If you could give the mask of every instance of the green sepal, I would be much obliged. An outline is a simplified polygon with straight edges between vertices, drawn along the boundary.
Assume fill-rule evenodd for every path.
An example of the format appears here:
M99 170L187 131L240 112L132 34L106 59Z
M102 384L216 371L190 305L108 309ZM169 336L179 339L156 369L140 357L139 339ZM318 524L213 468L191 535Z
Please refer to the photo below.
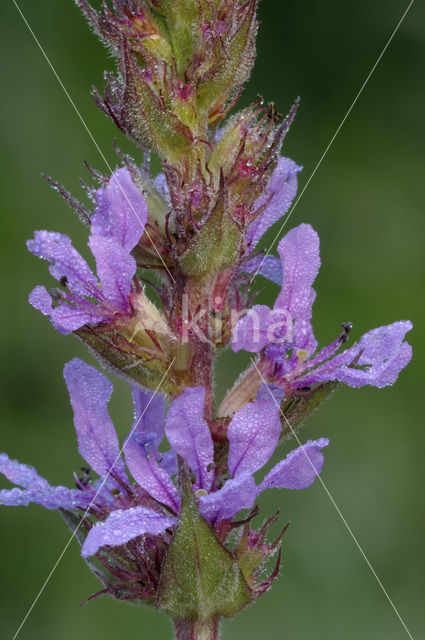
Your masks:
M230 552L221 545L212 529L200 514L187 476L183 474L183 495L180 519L163 565L157 599L157 607L176 619L207 621L219 616L230 617L252 602L252 595L239 566Z
M82 328L75 332L89 348L104 367L108 370L113 370L116 375L125 379L132 385L145 387L152 390L157 390L160 386L161 392L174 396L179 394L182 390L180 383L174 379L173 371L169 369L167 362L141 356L134 344L123 339L118 332L112 329L108 333L86 328Z
M339 386L339 382L329 382L320 385L310 390L306 390L303 395L293 396L288 399L283 401L281 408L282 412L286 418L282 418L282 433L279 442L283 442L288 437L315 411L319 408L319 407Z
M242 239L242 233L239 227L229 214L228 194L222 179L219 196L215 207L206 221L193 238L188 247L179 260L182 269L186 276L201 278L206 275L212 275L232 266L237 263L240 251Z
M197 107L201 113L206 112L211 115L213 121L224 104L247 79L253 64L255 56L255 38L257 27L255 18L256 2L252 1L247 3L245 16L242 20L238 29L231 39L227 41L225 49L217 52L215 63L204 74L197 88Z
M199 0L159 0L156 10L162 15L166 22L174 56L180 76L183 76L185 71L193 56L194 52L199 20Z
M126 92L124 103L126 111L123 118L128 124L132 136L136 142L143 146L151 146L170 163L178 162L184 154L188 154L193 143L193 137L190 130L173 112L170 106L166 104L165 99L156 94L153 88L143 77L141 72L132 55L127 52L125 56L126 86Z

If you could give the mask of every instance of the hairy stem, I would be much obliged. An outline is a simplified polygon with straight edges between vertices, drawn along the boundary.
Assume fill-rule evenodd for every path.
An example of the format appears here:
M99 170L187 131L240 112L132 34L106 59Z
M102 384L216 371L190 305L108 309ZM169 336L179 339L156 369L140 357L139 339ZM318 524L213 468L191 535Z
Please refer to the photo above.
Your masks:
M219 632L219 618L216 617L209 621L183 620L174 620L175 634L175 640L219 640L220 633Z

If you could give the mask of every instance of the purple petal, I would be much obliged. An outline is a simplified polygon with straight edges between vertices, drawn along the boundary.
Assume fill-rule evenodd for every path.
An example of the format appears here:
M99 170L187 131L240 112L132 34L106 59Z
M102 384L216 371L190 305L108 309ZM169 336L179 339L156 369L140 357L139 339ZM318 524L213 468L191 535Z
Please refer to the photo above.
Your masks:
M87 303L86 307L94 309L92 314L86 311L65 303L52 309L50 316L51 322L58 331L63 334L68 334L79 329L83 326L89 324L98 324L104 322L108 322L111 320L107 316L97 312L97 310L102 311L102 307Z
M166 471L169 476L171 477L177 474L178 468L177 456L175 451L171 449L165 452L160 452L159 466Z
M248 229L247 240L248 244L254 247L269 227L282 217L288 210L297 191L297 173L302 169L294 163L296 162L281 156L264 195L256 203L257 208L266 205L264 211L251 224ZM272 196L267 205L266 204L270 197Z
M312 285L317 275L320 266L319 245L319 237L310 225L302 224L289 232L279 243L278 250L282 262L283 276L283 287L273 307L291 313L293 325L293 344L299 349L306 349L310 355L314 352L317 346L311 325L312 306L315 299L315 292Z
M99 235L91 235L88 244L96 260L97 272L101 283L102 293L108 302L124 311L129 311L129 298L131 287L131 282L136 270L136 263L134 259L127 250L120 246L118 242L113 238L104 237Z
M305 375L299 378L300 384L308 386L317 382L337 380L353 387L368 385L383 387L393 384L401 371L410 361L412 356L412 350L410 345L403 341L406 333L412 329L412 324L408 321L400 321L389 325L377 328L363 335L358 344L331 359Z
M233 479L227 480L223 487L218 491L205 496L201 496L199 500L199 507L201 515L210 523L215 523L221 520L231 518L243 509L249 509L253 507L257 494L257 490L254 479L250 475L242 474Z
M64 366L64 374L74 412L74 422L77 434L80 453L94 470L102 477L107 476L109 472L125 481L127 480L124 464L121 458L118 440L115 430L107 409L107 404L113 389L112 385L106 377L94 368L88 365L76 357Z
M131 251L138 242L143 234L147 218L147 206L142 194L135 184L127 168L120 168L113 173L107 185L97 190L96 194L97 208L92 220L91 230L93 234L114 238L126 251Z
M144 446L131 437L127 441L124 448L126 463L131 473L140 486L152 496L157 501L170 507L178 514L180 505L180 500L177 490L166 471L160 467L157 461L153 455L148 453Z
M187 388L172 402L167 415L165 430L168 441L177 454L184 458L193 472L196 476L196 489L201 488L208 491L212 485L213 473L207 469L213 462L213 443L207 422L203 419L204 405L204 387Z
M282 286L282 266L281 262L277 257L270 255L265 256L261 255L257 255L246 262L243 266L243 271L244 271L250 274L260 275L281 286Z
M269 344L278 343L293 336L292 317L287 313L278 309L271 309L264 305L254 305L237 323L232 333L232 340L231 347L233 351L245 350L246 351L257 353Z
M138 440L148 438L151 443L154 450L157 451L163 437L164 432L165 412L165 406L164 399L161 393L144 390L134 387L132 390L134 409L134 423L132 429L132 435Z
M75 489L72 490L61 486L55 487L48 486L47 488L35 488L23 489L15 488L8 490L0 490L0 505L9 506L27 506L31 503L37 504L49 509L65 508L69 509L86 508L91 504L92 498L89 493Z
M48 260L51 264L49 268L50 272L58 281L62 278L66 278L68 288L73 292L80 295L91 296L97 291L97 281L92 271L86 262L74 248L69 237L65 235L55 232L41 231L36 231L34 235L34 239L27 242L27 248L36 256Z
M233 328L231 346L232 350L236 352L240 350L257 353L269 343L267 332L268 328L272 322L272 311L267 305L254 305L248 312L239 319L235 327Z
M167 529L175 525L177 521L173 518L164 516L152 510L139 506L124 510L118 510L112 511L106 521L97 523L89 532L82 548L82 553L83 557L87 557L96 553L98 549L104 546L117 546L122 545L132 539L145 534L158 535Z
M29 296L29 303L36 309L50 318L53 308L51 295L49 294L47 290L44 286L38 285L32 291Z
M0 472L11 482L26 488L42 489L47 488L50 486L48 482L38 474L36 470L32 467L22 464L15 460L11 460L5 453L0 453Z
M171 203L169 189L166 177L163 173L158 173L153 182L155 188L168 204L171 206Z
M277 445L281 432L281 423L279 406L266 390L266 395L261 391L255 400L247 404L235 414L228 427L229 454L228 463L229 472L233 476L241 474L251 474L263 467L272 455Z
M329 444L329 439L322 438L317 440L308 442L296 449L290 452L286 458L273 467L258 487L258 494L266 489L271 488L302 489L309 487L314 481L317 475L321 472L325 458L320 450Z
M101 307L88 302L84 305L92 309L92 314L75 306L65 303L53 308L52 299L44 286L36 286L29 296L29 301L31 305L45 315L49 317L55 328L62 334L68 334L78 329L87 324L99 324L97 323L108 321L108 318L101 315Z

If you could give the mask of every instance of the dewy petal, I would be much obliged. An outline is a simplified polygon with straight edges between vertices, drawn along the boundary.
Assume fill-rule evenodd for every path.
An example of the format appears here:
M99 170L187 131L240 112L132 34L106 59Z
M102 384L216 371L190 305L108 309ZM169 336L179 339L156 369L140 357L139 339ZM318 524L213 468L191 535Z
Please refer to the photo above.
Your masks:
M144 534L158 535L176 524L175 518L165 516L144 507L137 506L126 510L116 510L112 511L106 521L97 523L89 532L82 548L82 553L83 557L87 557L96 553L98 549L104 546L117 546L122 545L132 539Z
M317 346L311 325L312 306L315 298L315 292L312 285L317 275L320 266L319 243L319 236L309 224L301 224L289 232L279 243L278 250L282 262L283 276L283 287L276 301L274 308L284 310L291 314L293 326L293 342L295 347L299 349L306 349L310 355L314 352Z
M86 262L74 248L69 237L65 235L55 232L41 231L35 231L34 239L27 241L27 248L36 256L47 260L51 263L49 269L52 276L58 280L66 277L68 289L79 295L90 296L96 291L97 285L97 280L92 271Z
M80 453L88 463L101 477L106 477L109 472L126 482L126 474L124 464L121 458L117 435L107 409L107 404L113 389L112 384L103 374L79 359L75 358L64 366L64 374L74 412L74 422L77 434Z
M5 453L0 453L0 472L11 482L25 488L44 489L49 488L49 483L39 475L37 471L32 467L22 464L15 460L11 460Z
M232 339L231 346L232 350L236 352L240 350L257 353L267 345L270 341L268 333L269 328L276 320L273 312L267 305L254 305L238 321L232 332Z
M167 451L160 453L159 466L166 471L169 476L171 477L177 474L178 468L178 464L176 452L171 449Z
M253 507L257 494L257 489L253 477L248 474L241 474L235 478L227 480L223 487L218 491L205 496L201 496L199 500L199 507L201 515L210 523L216 523L222 520L231 518L243 509L249 509Z
M288 158L281 157L278 162L265 193L256 203L257 208L266 205L263 213L254 220L249 227L247 235L247 240L248 244L254 247L269 227L282 217L288 210L297 191L297 174L301 169L296 163Z
M86 305L93 308L93 313L89 313L71 305L63 304L52 309L50 316L51 322L58 331L63 334L68 334L78 329L87 324L97 324L110 321L108 317L96 312L97 310L101 311L101 307L96 307L96 305Z
M258 487L258 494L266 489L271 488L302 489L309 487L314 481L317 475L321 472L325 458L320 450L329 444L329 440L324 437L314 441L309 441L298 448L290 452L286 458L273 467Z
M136 263L134 259L127 250L122 247L114 238L97 235L91 235L88 243L96 261L97 271L101 284L103 295L110 304L124 311L129 311L129 299L131 288L131 282L136 270Z
M410 321L400 321L389 325L377 328L363 335L358 344L337 355L299 379L300 384L308 386L317 382L337 380L353 387L368 385L383 387L393 384L401 371L410 361L412 356L411 346L404 340L405 334L413 328Z
M203 419L204 405L204 395L205 391L203 387L186 388L171 404L166 419L165 431L168 441L177 454L184 458L192 471L196 476L195 488L210 489L213 477L213 471L207 469L213 462L213 443L207 422Z
M28 299L30 304L36 309L45 315L50 317L53 309L52 300L51 296L47 290L44 286L38 285L33 290L30 294Z
M49 317L54 327L62 334L68 334L78 329L87 324L95 324L108 321L108 318L103 316L97 311L102 309L94 304L88 302L86 306L93 309L92 313L87 312L65 302L56 307L53 306L51 297L44 286L36 286L29 296L29 301L31 305L45 315Z
M90 493L74 489L69 489L61 486L53 487L49 485L45 488L33 488L23 489L15 488L8 490L5 489L0 491L0 505L9 506L28 506L31 502L49 509L65 508L66 509L86 508L92 503L92 497Z
M279 406L274 400L269 393L264 394L262 389L256 399L242 407L235 415L229 424L227 433L229 444L228 468L231 475L235 476L239 474L251 474L265 465L272 455L277 445L281 432L281 423Z
M180 503L178 492L166 471L160 467L154 456L146 451L143 445L138 443L134 438L130 437L126 442L124 449L126 462L129 469L134 478L142 488L150 494L155 500L172 508L176 514L179 511Z
M261 255L257 255L246 262L243 266L243 271L252 274L260 275L277 284L282 287L283 276L282 278L282 266L281 262L277 257L270 255L265 256Z
M143 234L147 218L147 205L140 191L135 184L127 168L120 168L113 173L107 185L97 190L96 195L97 206L95 214L92 219L91 230L93 234L115 238L124 249L131 251L138 242Z
M132 433L136 439L141 440L148 438L156 452L163 438L164 431L165 413L165 404L164 399L161 393L144 390L134 387L132 390L134 409L134 421L132 429Z

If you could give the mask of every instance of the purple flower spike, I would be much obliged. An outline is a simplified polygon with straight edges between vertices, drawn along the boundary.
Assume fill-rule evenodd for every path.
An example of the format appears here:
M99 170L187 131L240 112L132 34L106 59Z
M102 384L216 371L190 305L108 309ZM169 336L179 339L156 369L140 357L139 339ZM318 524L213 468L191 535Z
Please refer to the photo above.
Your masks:
M94 368L88 365L76 357L64 367L64 375L74 413L74 420L78 441L80 453L92 468L102 477L106 477L110 472L115 476L126 482L127 478L124 465L120 455L120 450L117 435L107 409L107 404L113 389L112 385L106 377Z
M96 195L97 208L92 220L91 230L93 234L113 238L128 252L132 250L143 234L147 219L147 205L140 191L135 184L127 168L120 168L113 173L107 185L97 190Z
M231 475L235 476L241 474L251 474L263 467L272 455L277 445L281 431L281 423L279 406L273 400L266 388L266 395L261 388L255 401L247 404L235 414L228 427L229 454L228 467Z
M309 487L320 473L322 469L324 461L324 457L321 449L329 445L329 441L326 437L313 441L309 441L303 445L289 453L287 457L272 468L257 489L259 493L269 488L302 489Z
M259 241L266 231L287 212L297 191L297 173L302 170L295 162L288 158L281 157L273 174L265 193L256 203L257 208L265 206L263 213L256 219L252 222L248 230L247 239L248 244L253 248Z
M213 477L213 472L207 468L213 464L213 443L208 425L203 418L204 406L204 395L205 391L203 387L185 388L183 393L172 402L167 415L165 430L168 441L177 454L184 458L193 472L196 476L196 489L210 490Z
M175 518L165 516L152 510L139 506L124 510L117 509L110 514L106 521L97 523L89 532L82 548L82 553L83 557L88 557L96 553L100 547L107 546L117 546L122 545L134 538L144 534L158 535L176 524Z

